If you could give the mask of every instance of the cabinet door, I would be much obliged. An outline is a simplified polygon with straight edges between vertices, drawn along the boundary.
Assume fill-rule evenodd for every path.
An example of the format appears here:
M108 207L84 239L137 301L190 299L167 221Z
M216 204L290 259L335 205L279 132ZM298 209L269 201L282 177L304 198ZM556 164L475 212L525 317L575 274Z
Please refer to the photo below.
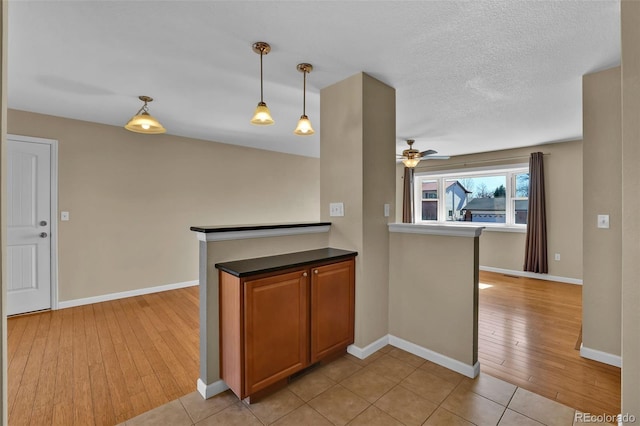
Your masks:
M244 289L244 297L245 309L244 313L245 380L245 396L260 390L308 366L309 319L308 314L308 275L306 271L298 271L245 282Z
M350 260L339 263L312 268L311 272L311 362L315 362L331 353L345 348L354 341L354 311L355 289L354 260Z

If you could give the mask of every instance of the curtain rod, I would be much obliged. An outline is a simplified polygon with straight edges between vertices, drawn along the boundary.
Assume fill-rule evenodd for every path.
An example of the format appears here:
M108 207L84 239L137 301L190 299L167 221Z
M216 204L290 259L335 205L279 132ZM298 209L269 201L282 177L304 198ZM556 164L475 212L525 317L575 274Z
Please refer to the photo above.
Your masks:
M479 164L486 163L491 163L495 162L508 161L520 159L528 159L531 157L528 155L521 156L507 157L496 159L491 159L470 161L466 162L452 163L443 163L439 165L428 166L422 167L415 167L417 168L440 167L445 167L463 165L463 166ZM547 156L552 155L549 153L543 153L543 156Z

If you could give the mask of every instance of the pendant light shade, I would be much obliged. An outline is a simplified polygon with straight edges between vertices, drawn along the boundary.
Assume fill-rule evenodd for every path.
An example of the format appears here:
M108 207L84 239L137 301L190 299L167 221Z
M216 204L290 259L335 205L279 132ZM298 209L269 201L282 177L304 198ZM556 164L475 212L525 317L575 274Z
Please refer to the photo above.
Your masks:
M294 134L302 136L313 135L315 132L312 127L311 123L306 114L306 75L313 70L313 65L306 63L301 63L297 65L297 70L303 73L303 112L294 131Z
M297 135L311 135L315 133L313 129L310 121L306 115L302 115L299 120L296 128L293 132Z
M128 130L134 132L146 134L161 134L166 132L166 130L158 120L149 114L147 103L153 101L152 97L144 96L139 96L139 99L145 103L138 111L135 116L130 119L128 123L124 127Z
M258 125L270 125L275 123L271 116L270 111L265 102L260 102L256 108L253 118L251 120L251 124Z
M271 115L269 109L263 99L263 67L262 60L263 56L269 53L271 49L269 44L265 42L257 42L253 44L253 51L260 54L260 88L261 94L260 101L257 106L252 119L251 120L251 124L258 125L271 125L275 123Z

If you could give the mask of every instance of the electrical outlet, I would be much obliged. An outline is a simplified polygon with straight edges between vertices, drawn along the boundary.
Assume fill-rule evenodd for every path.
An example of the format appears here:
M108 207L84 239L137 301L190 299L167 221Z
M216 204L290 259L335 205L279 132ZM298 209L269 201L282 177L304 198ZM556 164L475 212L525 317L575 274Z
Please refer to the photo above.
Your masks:
M330 216L333 217L343 217L344 215L344 205L341 201L337 203L330 203Z
M609 215L598 215L597 220L597 227L600 228L607 229L610 227L609 224Z

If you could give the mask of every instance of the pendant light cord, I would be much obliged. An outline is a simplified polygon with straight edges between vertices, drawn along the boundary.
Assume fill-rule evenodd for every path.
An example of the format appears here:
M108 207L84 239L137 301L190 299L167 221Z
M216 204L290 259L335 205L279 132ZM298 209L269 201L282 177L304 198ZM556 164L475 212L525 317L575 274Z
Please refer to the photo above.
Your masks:
M263 64L262 62L264 49L262 48L261 47L260 56L260 71L261 91L261 103L265 103L263 101Z
M307 116L306 115L306 77L307 71L304 71L303 74L303 115Z

